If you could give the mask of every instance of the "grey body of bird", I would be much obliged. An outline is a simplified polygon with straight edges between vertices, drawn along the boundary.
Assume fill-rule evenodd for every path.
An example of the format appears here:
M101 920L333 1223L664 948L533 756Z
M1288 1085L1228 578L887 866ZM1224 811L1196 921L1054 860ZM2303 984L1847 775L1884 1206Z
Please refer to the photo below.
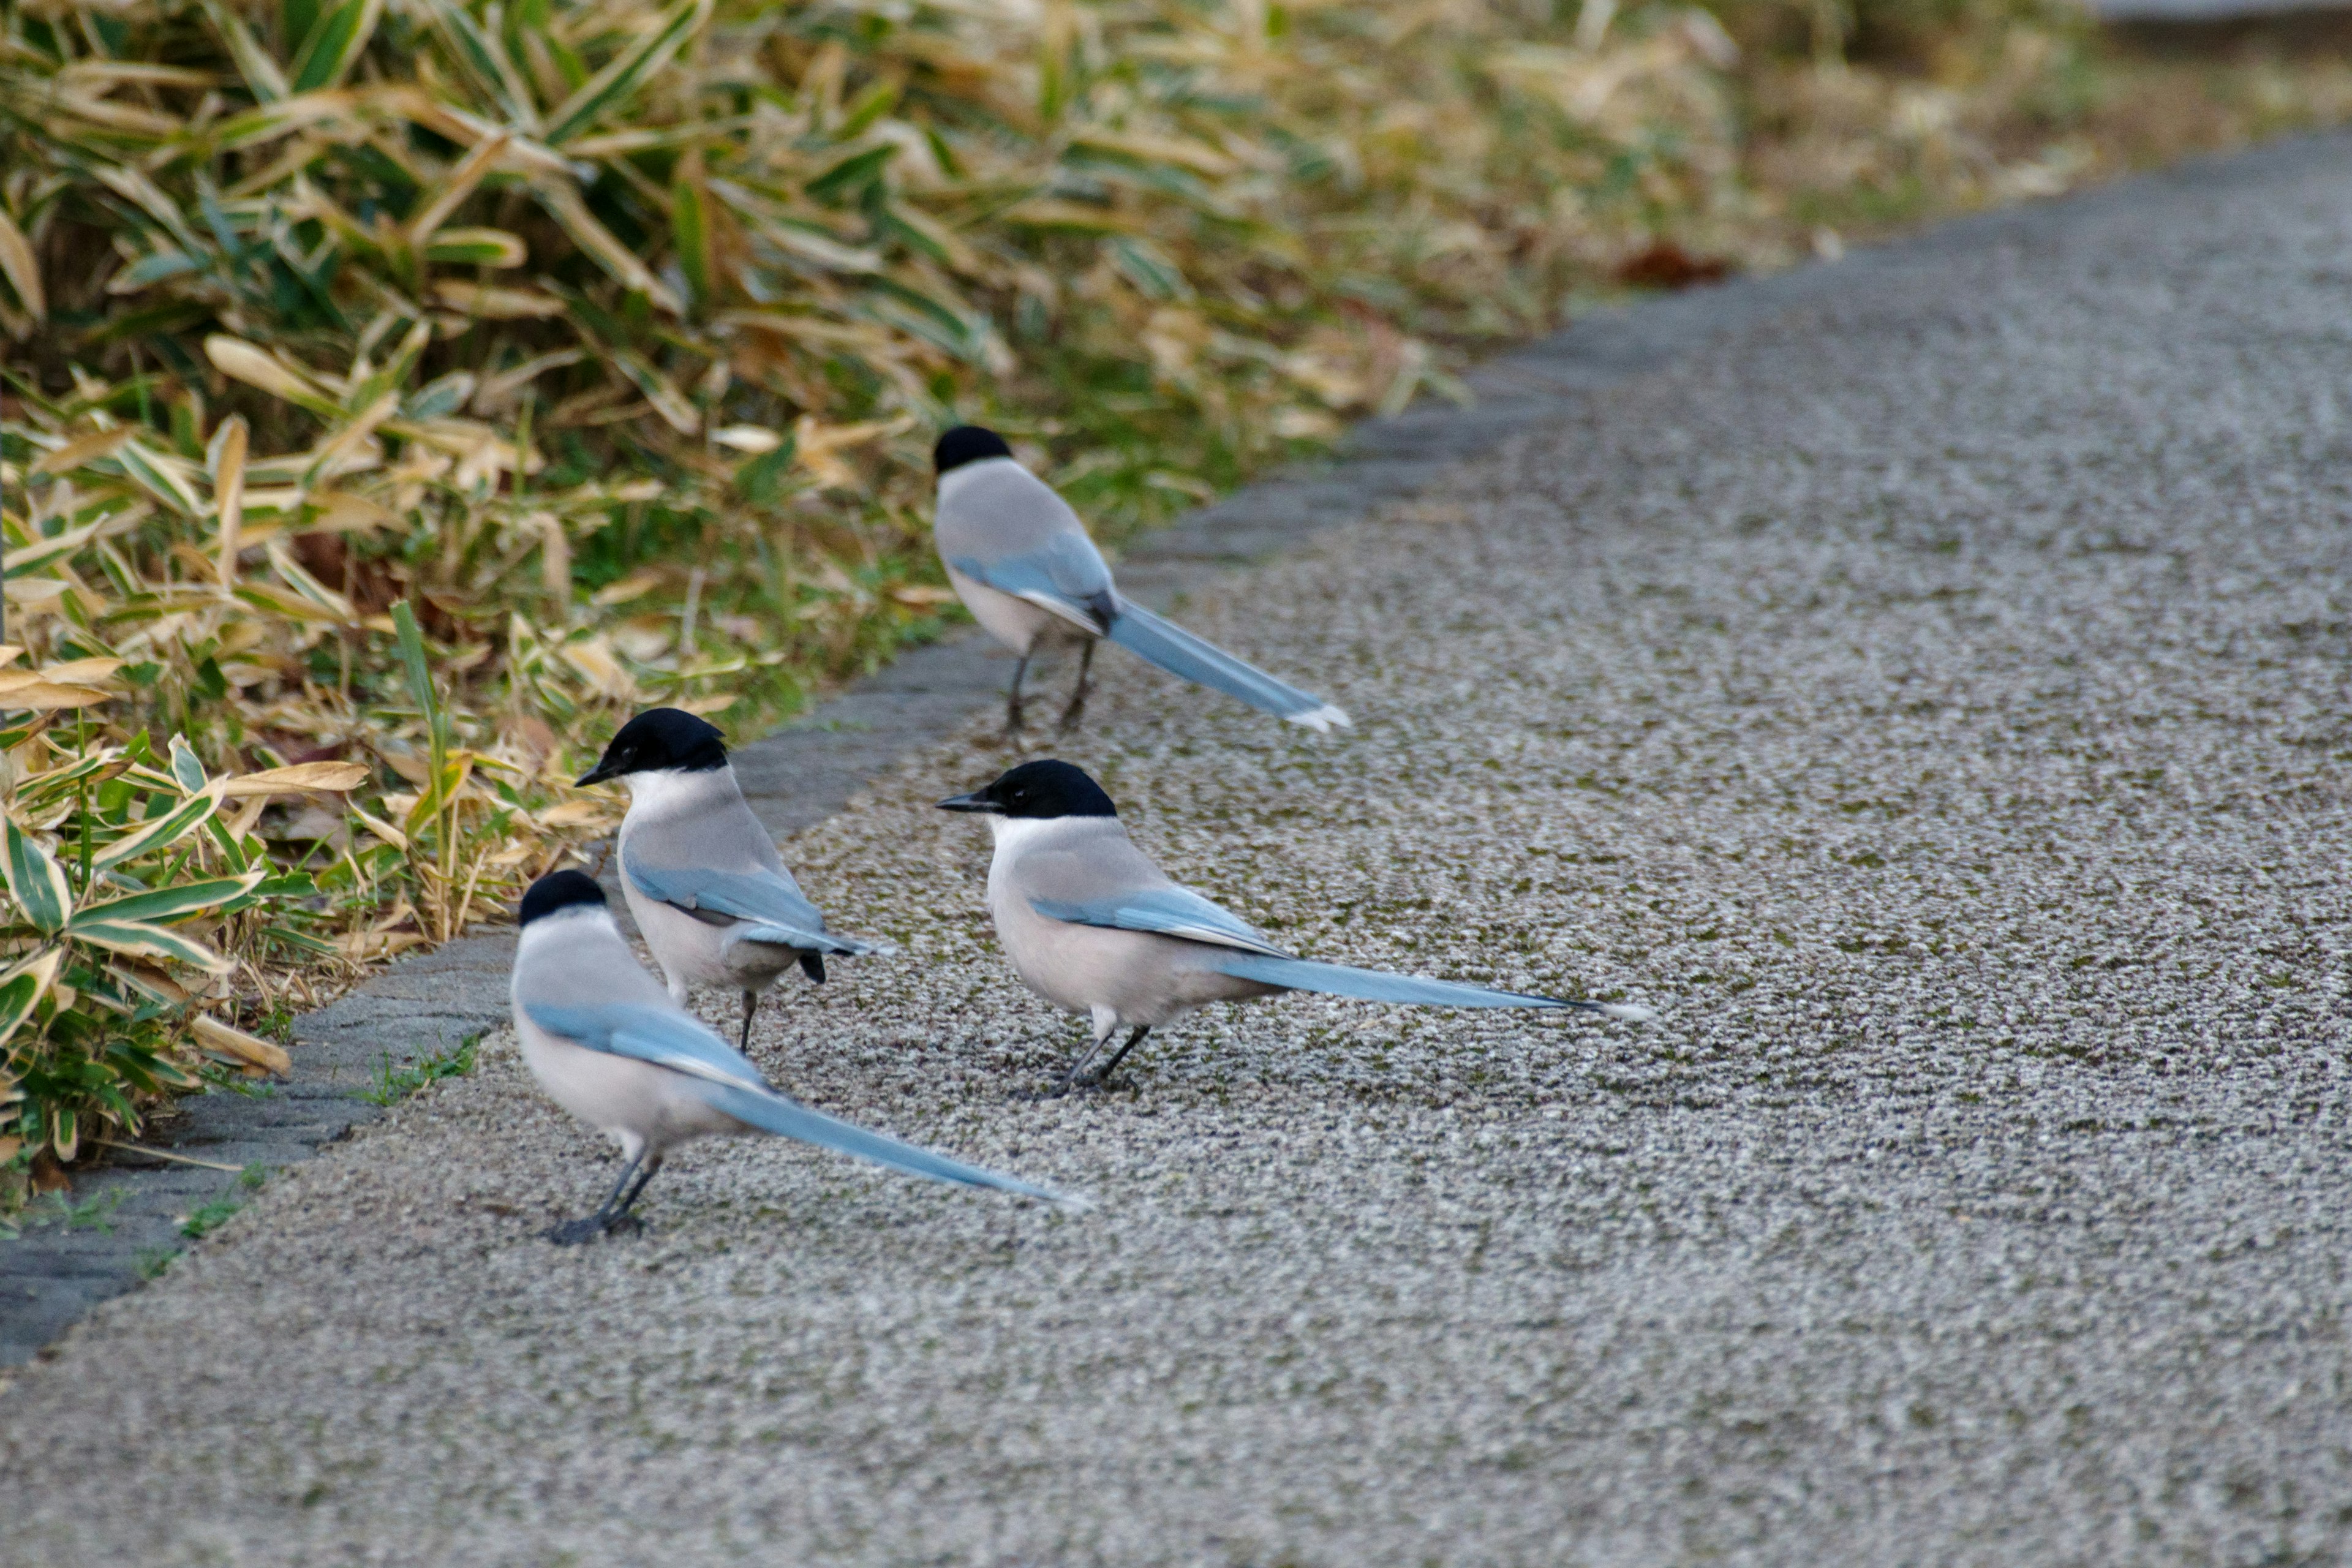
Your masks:
M1008 723L1019 728L1021 677L1030 657L1051 646L1077 643L1090 652L1098 638L1115 642L1171 674L1237 698L1261 710L1319 731L1351 722L1344 710L1275 678L1124 598L1117 591L1110 569L1075 511L1055 491L1008 455L962 460L939 477L933 538L952 585L984 629L1021 658L1008 700ZM1063 726L1074 723L1085 702L1087 675L1083 665Z
M607 913L585 908L535 922L520 938L510 987L514 1023L526 1065L549 1096L572 1115L616 1139L628 1163L702 1137L752 1131L752 1128L715 1107L692 1078L645 1060L593 1049L545 1027L532 1013L586 1006L625 1006L667 1012L675 1006L662 986L640 964Z
M1017 974L1031 991L1064 1010L1089 1016L1099 1038L1118 1028L1157 1027L1207 1004L1273 995L1283 988L1223 973L1212 966L1228 942L1050 918L1038 907L1113 907L1139 897L1183 891L1138 847L1116 817L1067 817L1040 821L990 817L996 842L988 880L988 905L1002 945Z
M695 772L651 772L628 776L633 803L620 832L617 850L624 897L676 1000L683 1004L692 984L715 985L752 992L763 990L810 954L863 952L869 945L829 932L823 915L802 893L769 834L744 799L730 766ZM760 904L738 903L749 914L714 907L709 889L719 878L765 895Z

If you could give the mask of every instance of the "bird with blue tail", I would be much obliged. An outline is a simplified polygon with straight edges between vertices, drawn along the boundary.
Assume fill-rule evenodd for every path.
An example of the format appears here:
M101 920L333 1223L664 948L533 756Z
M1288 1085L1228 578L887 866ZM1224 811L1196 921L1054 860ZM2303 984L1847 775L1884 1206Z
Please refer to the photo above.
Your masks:
M671 998L683 1007L692 984L716 985L740 992L742 1008L740 1047L746 1050L761 994L795 966L813 983L824 982L826 957L874 954L886 945L834 932L785 867L773 839L743 796L719 731L703 719L677 709L658 708L636 714L615 733L594 769L576 782L579 788L618 779L632 794L615 850L626 906L667 981Z
M1031 658L1050 647L1077 645L1082 652L1076 683L1059 722L1065 733L1076 726L1085 710L1093 650L1100 639L1115 642L1171 674L1236 698L1257 710L1320 732L1352 722L1342 708L1295 688L1139 606L1118 593L1107 563L1068 502L1019 462L1000 435L969 425L946 431L934 447L937 475L934 539L952 587L986 632L1018 656L1007 698L1007 730L1018 733L1024 723L1023 684Z
M612 918L603 889L583 872L565 869L538 879L524 895L511 986L513 1018L525 1062L543 1089L562 1108L620 1142L624 1168L599 1208L543 1233L559 1245L577 1245L635 1222L631 1210L671 1150L701 1137L760 1133L790 1138L933 1181L995 1190L1083 1209L1086 1201L954 1160L813 1110L774 1089L750 1059L676 1004L637 961Z
M1040 759L1017 766L983 788L938 802L941 809L985 815L994 839L987 898L1000 943L1024 983L1048 1003L1090 1018L1093 1038L1053 1093L1067 1093L1119 1028L1132 1032L1092 1079L1101 1083L1151 1029L1214 1001L1242 1001L1300 990L1377 1002L1452 1007L1565 1009L1627 1021L1652 1021L1657 1015L1643 1005L1575 1000L1329 963L1290 954L1215 902L1168 878L1129 837L1108 795L1080 768L1060 760Z

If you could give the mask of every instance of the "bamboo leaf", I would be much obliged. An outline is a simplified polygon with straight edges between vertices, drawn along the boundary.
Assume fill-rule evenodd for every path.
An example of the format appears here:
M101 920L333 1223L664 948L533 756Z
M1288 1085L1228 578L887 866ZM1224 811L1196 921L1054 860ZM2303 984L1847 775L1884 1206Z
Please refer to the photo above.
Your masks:
M567 308L561 299L532 289L494 287L451 279L438 279L433 285L434 293L442 305L466 315L488 320L548 319L562 315ZM500 376L490 378L494 384L509 374L500 372ZM574 351L572 362L582 357Z
M68 935L79 935L86 925L95 922L149 921L173 920L231 901L254 889L270 873L261 868L236 877L207 879L121 897L77 910L66 929Z
M95 920L75 925L69 934L77 941L128 956L178 961L214 974L227 974L234 967L233 962L205 942L165 926L137 921Z
M494 99L514 124L534 133L538 127L537 105L523 78L499 41L480 26L467 10L452 0L433 0L434 16L461 68L472 77L477 86Z
M96 850L91 862L94 870L104 870L174 844L209 819L219 807L219 795L208 790L195 795L162 816L141 824L135 830Z
M26 313L37 322L47 320L46 298L36 257L25 235L5 209L0 209L0 277L5 277Z
M644 293L652 303L674 315L683 313L683 303L672 289L655 276L637 257L592 215L577 187L568 183L542 182L532 187L541 205L573 240L617 280L632 291Z
M198 1013L192 1020L192 1031L204 1048L281 1076L291 1073L292 1062L287 1052L275 1044L228 1025L207 1014Z
M8 891L28 921L43 932L53 934L63 928L74 910L70 887L64 872L54 858L12 817L0 818L0 870L4 870Z
M483 139L453 168L436 190L421 199L405 226L410 245L425 247L487 174L502 153L510 138L502 132Z
M257 345L226 334L214 334L205 339L205 354L221 373L331 420L342 415L340 406L310 381Z
M234 416L223 422L208 450L208 466L212 473L217 531L216 572L225 585L236 582L243 518L245 469L249 431L243 416Z
M807 182L804 188L808 195L820 200L835 200L878 179L882 171L899 150L895 142L851 154Z
M674 383L637 354L627 351L617 351L609 355L610 362L635 384L664 420L682 435L691 435L700 427L700 414Z
M218 0L204 0L203 9L229 52L230 56L257 101L271 103L288 97L288 83L276 60L240 18L226 9Z
M621 104L690 37L703 26L710 16L713 0L678 0L661 21L643 34L584 84L549 116L544 140L556 148L590 128L604 112Z
M528 261L528 247L519 237L506 231L490 228L443 228L421 247L427 261L446 265L511 268L522 266Z
M11 687L0 693L0 711L50 711L95 706L111 700L111 694L89 687L36 680Z
M183 735L173 734L168 748L172 773L181 788L191 793L202 790L206 784L206 773L200 761Z
M341 793L357 788L368 779L371 771L362 763L330 761L303 763L263 771L225 781L222 791L227 798L314 791Z
M208 511L177 467L135 439L120 447L115 456L124 471L144 490L173 511L184 518L197 518Z
M345 4L321 16L291 66L288 85L290 95L298 95L341 84L373 34L383 5L383 0L346 0Z
M0 1046L5 1046L31 1015L42 997L48 993L65 954L62 949L50 946L10 967L0 978Z

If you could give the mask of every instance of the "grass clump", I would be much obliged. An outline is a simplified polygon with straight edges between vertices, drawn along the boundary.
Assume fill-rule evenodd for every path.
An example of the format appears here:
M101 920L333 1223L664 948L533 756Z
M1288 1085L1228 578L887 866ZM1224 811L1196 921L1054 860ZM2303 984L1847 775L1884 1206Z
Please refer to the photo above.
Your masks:
M388 1107L442 1079L465 1076L474 1071L480 1036L468 1036L461 1044L446 1050L426 1054L406 1066L395 1066L388 1053L382 1054L376 1066L373 1086L361 1093L360 1098L373 1104Z

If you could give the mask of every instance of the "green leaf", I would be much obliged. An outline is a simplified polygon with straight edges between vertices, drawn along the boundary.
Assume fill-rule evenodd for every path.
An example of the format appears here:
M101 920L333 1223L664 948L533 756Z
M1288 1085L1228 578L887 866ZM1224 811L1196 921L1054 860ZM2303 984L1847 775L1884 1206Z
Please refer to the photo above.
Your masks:
M289 54L298 51L316 28L320 14L319 0L280 0L280 34L283 48Z
M204 515L205 509L185 479L134 439L121 447L115 455L126 473L149 494L171 510L189 518Z
M202 942L164 926L134 921L96 921L75 926L70 933L76 940L127 955L179 961L215 974L225 973L234 967L233 962Z
M7 889L31 923L46 933L54 933L63 927L72 911L71 889L63 869L48 853L12 818L0 818L0 869L5 869Z
M497 100L511 122L528 131L537 128L536 102L521 74L499 42L484 30L467 9L450 0L435 0L435 16L461 68L475 79L476 85Z
M197 258L177 250L164 249L149 254L117 276L110 284L110 291L129 292L172 277L200 270L204 264Z
M171 772L182 788L191 793L201 790L205 785L206 779L203 765L183 736L174 733L170 743Z
M845 158L806 183L803 188L814 198L829 201L860 188L878 178L883 168L897 154L897 143L885 143Z
M1192 290L1182 271L1154 247L1144 241L1126 236L1109 240L1106 247L1118 270L1148 299L1159 302L1190 297Z
M289 87L295 96L340 84L370 40L382 10L383 0L348 0L345 4L322 16L310 33L293 64Z
M204 0L204 12L223 40L240 74L257 102L278 101L287 96L287 83L277 61L242 20L224 8L217 0Z
M0 1045L5 1045L29 1016L51 985L64 954L60 949L50 948L10 968L0 979Z
M781 447L772 452L752 458L740 466L735 474L736 488L750 500L761 505L772 503L779 499L784 482L792 471L797 456L797 440L789 433Z
M427 716L436 760L446 752L448 738L447 719L433 686L420 631L409 603L403 599L393 605L392 616L408 683L421 710Z
M671 183L671 229L677 258L688 281L694 304L706 306L710 297L712 263L707 199L697 176L699 173L699 158L690 154L681 159Z
M473 394L478 381L470 372L457 371L436 379L404 400L401 408L403 417L415 420L433 419L455 413Z
M218 809L219 796L209 789L187 800L165 815L142 824L136 830L96 851L91 862L93 869L102 870L173 844L207 820Z
M434 235L423 247L427 261L446 265L509 268L523 266L529 258L528 247L519 237L502 230L482 227L444 228Z
M229 901L257 888L268 873L254 870L239 877L209 879L125 896L78 910L68 927L68 934L79 934L85 924L94 921L112 922L170 920Z
M556 146L589 129L605 110L619 104L667 59L695 32L708 21L714 0L679 0L658 25L642 35L551 113L544 140Z

